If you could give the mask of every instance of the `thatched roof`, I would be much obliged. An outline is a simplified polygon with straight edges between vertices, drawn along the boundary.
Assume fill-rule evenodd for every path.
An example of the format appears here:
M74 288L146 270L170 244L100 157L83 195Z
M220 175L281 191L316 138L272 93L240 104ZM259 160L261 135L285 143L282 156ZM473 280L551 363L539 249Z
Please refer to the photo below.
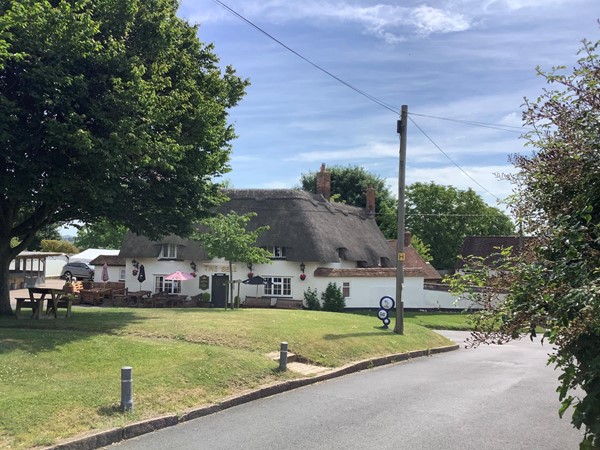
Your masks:
M338 262L341 255L345 260L358 261L363 267L375 267L381 264L388 267L394 267L394 255L372 216L364 209L337 203L327 202L322 196L299 190L272 190L250 189L248 190L227 190L226 194L231 199L219 208L219 212L226 213L233 211L239 214L254 212L258 215L251 220L249 228L269 225L269 230L261 233L257 242L257 246L277 246L286 248L286 259L292 261ZM129 233L124 240L120 256L128 258L158 257L162 243L178 244L178 259L207 260L207 256L197 243L170 235L156 243Z
M105 262L109 266L126 266L125 258L118 255L100 255L92 260L88 263L95 266L102 266Z

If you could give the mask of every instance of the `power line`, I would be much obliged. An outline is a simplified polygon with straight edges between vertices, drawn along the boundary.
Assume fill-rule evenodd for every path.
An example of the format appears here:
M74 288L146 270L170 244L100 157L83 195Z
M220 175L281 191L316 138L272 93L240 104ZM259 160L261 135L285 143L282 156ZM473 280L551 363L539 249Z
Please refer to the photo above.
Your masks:
M347 82L321 66L315 63L290 47L257 25L230 7L226 4L219 0L212 0L217 4L241 20L269 38L290 52L320 71L342 84L375 103L397 115L399 114L399 109L388 103ZM429 115L413 113L408 113L411 115L431 118L480 127L521 134L520 132L509 128L520 129L520 127L457 119L447 118Z
M398 116L398 110L393 108L393 107L360 89L352 85L325 69L291 48L258 26L219 0L212 0L216 3L240 19L284 48L309 64L342 84L379 105L393 112Z
M410 115L436 119L475 126L500 130L519 134L523 134L523 131L529 131L522 127L506 125L495 124L483 122L455 119L416 113L413 112L408 114Z
M496 201L500 202L499 198L490 192L483 186L478 182L460 166L430 137L414 120L413 118L409 117L409 119L415 126L435 147L454 165L465 175L487 193L491 196L496 199Z
M399 113L397 109L385 102L350 84L291 48L287 45L242 15L220 0L212 0L217 4L238 18L304 61L323 73L382 107L398 115ZM418 126L414 120L409 117L411 121L432 144L454 165L470 179L487 193L498 201L500 201L495 195L490 192L472 177L444 152L422 128ZM482 122L466 121L462 121L455 119L450 119L413 113L410 115L420 116L452 121L469 125L496 129L509 132L517 133L517 131L511 130L498 125L488 124Z

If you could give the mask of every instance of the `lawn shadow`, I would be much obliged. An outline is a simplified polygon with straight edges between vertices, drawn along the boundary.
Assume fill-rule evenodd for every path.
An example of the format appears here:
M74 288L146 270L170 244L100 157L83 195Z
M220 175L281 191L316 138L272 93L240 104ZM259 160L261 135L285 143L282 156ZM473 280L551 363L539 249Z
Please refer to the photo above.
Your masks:
M373 329L378 331L366 332L349 333L339 334L327 334L322 337L326 340L333 340L349 338L356 337L381 336L388 333L393 332L393 328L389 328L385 329L380 326L374 326Z
M141 317L132 311L112 309L96 308L92 310L87 308L74 307L71 318L48 319L39 319L7 317L0 317L0 354L6 353L16 350L20 350L33 354L54 349L65 344L86 339L94 335L107 335L116 334L127 325L153 319L148 317Z

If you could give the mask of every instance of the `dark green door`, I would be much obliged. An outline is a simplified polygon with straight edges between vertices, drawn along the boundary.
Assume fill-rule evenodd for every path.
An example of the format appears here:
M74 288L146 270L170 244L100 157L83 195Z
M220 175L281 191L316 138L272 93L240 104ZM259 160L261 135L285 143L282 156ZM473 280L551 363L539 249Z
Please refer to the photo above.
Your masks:
M227 296L228 281L229 281L228 275L222 274L216 274L212 276L212 283L211 295L213 307L219 307L224 308Z

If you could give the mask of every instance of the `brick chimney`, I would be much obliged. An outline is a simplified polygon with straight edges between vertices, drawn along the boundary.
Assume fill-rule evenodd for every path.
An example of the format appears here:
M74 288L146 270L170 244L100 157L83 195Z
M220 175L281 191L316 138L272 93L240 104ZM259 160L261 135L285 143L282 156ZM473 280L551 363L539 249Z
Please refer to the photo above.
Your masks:
M366 193L366 208L371 216L375 214L376 204L376 192L374 188L371 185L367 188Z
M404 235L404 246L407 247L411 244L412 236L411 232L407 230L405 230Z
M316 178L316 193L322 195L325 199L325 200L329 201L331 194L331 173L327 172L325 168L325 163L322 163L320 172L317 173Z

